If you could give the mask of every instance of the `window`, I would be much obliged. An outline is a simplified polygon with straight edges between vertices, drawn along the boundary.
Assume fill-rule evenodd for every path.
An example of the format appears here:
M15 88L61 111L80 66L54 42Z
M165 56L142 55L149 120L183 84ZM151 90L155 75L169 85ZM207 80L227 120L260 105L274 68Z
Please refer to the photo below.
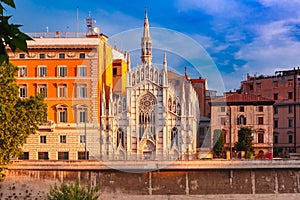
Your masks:
M85 66L79 66L77 70L78 70L77 73L78 71L78 76L81 77L86 77L87 75L87 67Z
M293 127L293 119L291 118L289 119L288 120L288 127L291 128Z
M25 66L19 66L19 77L26 77L27 75L27 67Z
M49 160L48 153L49 152L38 152L38 160Z
M39 77L43 77L47 76L47 67L45 66L38 66L38 75Z
M246 125L246 117L242 115L238 118L237 124L240 125Z
M264 123L264 118L262 117L258 117L258 125L263 125Z
M259 106L258 109L259 112L263 112L263 106Z
M45 54L39 54L39 58L42 59L44 59L45 58Z
M21 53L20 55L19 53L19 58L22 59L26 58L25 57L25 54Z
M46 143L46 136L40 136L40 143Z
M89 158L89 152L88 151L86 152L78 152L78 160L88 160Z
M57 97L60 98L66 98L67 96L67 84L58 84L57 87Z
M66 135L61 135L60 138L60 143L66 143Z
M63 77L67 76L67 67L65 66L58 66L58 75L59 77Z
M293 143L293 136L291 132L288 136L288 140L290 141L288 141L290 144Z
M27 85L19 85L19 96L23 98L27 97Z
M278 107L274 107L274 114L278 114Z
M273 99L276 100L278 100L278 93L274 93L273 95Z
M79 85L78 91L79 89L78 93L79 91L79 98L86 98L87 96L87 85L85 84L81 84L83 85Z
M260 132L258 134L258 143L264 143L264 133Z
M29 152L23 152L23 155L19 156L18 159L21 160L29 160Z
M85 57L85 53L80 53L79 56L80 59L84 59Z
M278 88L278 81L274 81L273 84L273 88Z
M80 143L85 143L86 141L86 136L84 135L80 135Z
M293 113L293 105L289 105L288 108L288 113Z
M116 148L118 148L121 144L123 148L126 149L126 139L124 131L120 128L117 130L117 143ZM173 127L171 134L174 132L174 128ZM172 143L174 140L174 138L176 142L176 139L174 137ZM172 135L171 136L172 138Z
M117 74L117 70L118 72L117 68L113 68L113 76L116 76Z
M293 79L289 79L288 82L288 87L292 87L293 85Z
M244 112L244 106L240 106L239 108L239 112Z
M256 90L261 90L261 83L256 83Z
M278 119L274 119L274 128L278 128Z
M58 105L57 108L57 114L58 122L62 123L66 123L67 121L67 106L65 105Z
M221 125L226 125L226 118L222 117L221 118Z
M276 134L274 134L274 144L278 144L278 135Z
M65 54L64 53L60 53L59 56L60 59L64 59L65 58Z
M79 122L83 123L81 122L87 122L87 118L86 120L87 116L87 111L85 110L81 110L79 113L80 117L79 118Z
M37 93L39 94L43 94L45 98L46 96L47 98L47 85L45 84L39 84L41 85L37 85Z
M288 99L293 99L293 92L288 92Z
M221 108L221 112L225 112L225 107L223 105Z
M252 90L253 90L253 84L251 84L249 89Z
M58 160L69 160L69 152L58 152Z

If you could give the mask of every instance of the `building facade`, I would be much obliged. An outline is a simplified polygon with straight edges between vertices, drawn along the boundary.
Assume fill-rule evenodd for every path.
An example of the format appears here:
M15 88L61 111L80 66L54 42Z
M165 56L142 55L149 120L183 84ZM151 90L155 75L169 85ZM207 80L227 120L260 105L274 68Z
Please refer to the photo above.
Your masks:
M163 68L159 68L152 63L152 42L149 27L147 12L144 21L144 30L141 42L141 66L131 70L129 64L125 94L113 92L113 88L110 89L109 98L105 99L106 94L102 94L102 111L106 108L106 112L101 112L101 120L103 128L101 132L101 159L106 160L146 160L150 159L163 160L192 159L196 156L196 133L200 115L198 99L197 95L189 80L185 77L168 71L166 54L164 55Z
M100 104L102 89L113 87L114 79L112 73L114 67L119 68L121 67L126 68L123 60L120 66L115 66L113 52L116 51L107 42L107 38L103 35L95 34L88 37L78 38L36 38L32 41L28 41L28 54L21 52L9 53L10 61L20 69L17 76L17 83L19 87L21 98L26 98L30 96L34 96L40 93L44 94L48 112L45 114L46 122L39 127L39 131L34 135L30 135L23 147L24 153L22 159L39 160L73 160L94 158L98 158L100 154L100 118L101 108Z
M274 152L275 156L287 156L291 152L300 152L300 111L299 113L300 108L299 104L300 100L300 82L299 69L295 69L291 70L280 71L276 72L274 76L252 76L248 75L247 80L241 82L241 93L254 94L262 97L271 98L275 101L274 108L274 116L273 120L274 130Z
M261 97L255 95L245 94L229 93L225 95L227 96L216 98L211 101L211 136L213 136L216 130L222 130L225 134L225 151L230 151L230 148L234 148L234 144L238 141L238 131L243 127L247 127L252 129L253 143L253 148L255 155L273 153L273 107L274 101Z

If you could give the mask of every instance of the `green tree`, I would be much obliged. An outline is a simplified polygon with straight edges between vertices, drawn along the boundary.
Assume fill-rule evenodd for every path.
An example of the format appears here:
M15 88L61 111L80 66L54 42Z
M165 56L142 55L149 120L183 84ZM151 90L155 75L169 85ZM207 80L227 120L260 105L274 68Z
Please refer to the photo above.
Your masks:
M213 147L213 153L215 157L219 158L221 157L224 150L225 138L225 136L224 131L223 131L219 129L215 129L217 130L214 130L213 141L214 146Z
M21 148L24 143L26 139L30 134L34 134L38 128L38 125L44 122L46 110L46 105L42 94L36 97L24 98L23 99L19 97L19 89L15 82L15 75L19 69L11 64L2 64L0 67L0 136L0 164L2 167L2 171L0 168L0 172L3 171L3 167L10 162L10 158L19 156L22 152ZM1 173L0 180L3 176L3 173Z
M252 130L251 128L243 127L238 132L238 142L235 143L235 148L239 151L245 151L245 157L250 159L253 148L252 141L253 141Z
M97 186L95 187L86 186L81 184L79 180L77 179L75 183L76 184L69 183L71 184L67 184L63 182L60 186L54 185L54 187L52 187L47 195L48 200L71 200L69 199L76 200L97 200L99 197L99 190Z
M27 45L26 41L31 39L31 38L19 30L20 25L14 24L10 24L8 20L12 17L10 16L3 15L5 10L4 5L14 8L16 8L14 1L15 0L0 0L0 65L4 62L8 63L9 58L7 52L7 47L11 47L9 48L14 52L18 49L27 52Z
M15 75L18 69L16 67L9 63L9 59L7 51L8 47L13 53L18 49L27 52L27 40L31 40L31 38L19 30L20 25L12 24L8 23L11 16L7 16L4 14L5 8L4 6L15 8L14 0L0 0L0 182L4 176L3 172L5 165L9 163L11 157L19 156L22 151L21 148L29 134L35 133L38 128L38 124L43 122L46 110L46 106L43 102L43 98L41 95L37 97L31 97L28 99L20 99L18 86L15 83Z

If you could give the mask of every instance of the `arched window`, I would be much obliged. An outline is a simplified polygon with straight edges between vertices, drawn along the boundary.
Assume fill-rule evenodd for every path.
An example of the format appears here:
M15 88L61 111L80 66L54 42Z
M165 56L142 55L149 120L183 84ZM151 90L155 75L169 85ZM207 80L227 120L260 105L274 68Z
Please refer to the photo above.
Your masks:
M156 70L155 71L154 76L154 80L157 84L158 80L158 74Z
M132 78L132 84L134 87L135 83L135 75L133 73Z
M177 114L180 115L181 115L181 107L179 103L177 105Z
M140 81L140 74L138 70L137 73L137 78L136 76L137 81L135 82L139 83Z
M173 127L171 131L171 148L175 143L177 147L179 146L178 139L178 129L175 127Z
M147 64L145 71L145 79L148 79L149 77L149 68Z
M57 122L60 123L67 123L68 119L68 106L64 104L60 104L56 106L57 116Z
M172 106L172 110L175 114L176 112L176 102L174 100Z
M145 80L144 79L144 69L142 67L141 72L141 81Z
M246 125L246 117L243 115L242 115L238 117L237 122L238 125Z
M153 81L153 69L151 67L150 72L150 80Z
M163 79L162 74L159 74L159 85L163 85Z
M171 112L172 108L172 101L170 97L169 96L168 103L168 108Z
M116 146L119 147L117 146L122 145L123 148L126 149L126 139L124 131L120 128L117 130L117 139Z
M154 136L155 130L155 111L154 107L155 103L156 102L154 98L151 94L147 93L140 98L139 103L139 128L140 126L139 133L140 139L141 139L146 128L148 126Z

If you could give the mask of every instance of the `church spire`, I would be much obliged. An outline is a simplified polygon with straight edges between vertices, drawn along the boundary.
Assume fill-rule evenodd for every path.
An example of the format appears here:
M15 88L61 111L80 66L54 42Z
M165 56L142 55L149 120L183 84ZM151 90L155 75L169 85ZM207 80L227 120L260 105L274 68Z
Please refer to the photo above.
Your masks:
M167 72L167 61L166 52L164 52L164 56L163 65L165 72Z
M142 64L147 64L147 63L151 64L152 62L152 40L150 34L148 18L148 14L146 9L145 13L144 24L143 38L142 36L141 41L141 50L142 48L141 56Z

